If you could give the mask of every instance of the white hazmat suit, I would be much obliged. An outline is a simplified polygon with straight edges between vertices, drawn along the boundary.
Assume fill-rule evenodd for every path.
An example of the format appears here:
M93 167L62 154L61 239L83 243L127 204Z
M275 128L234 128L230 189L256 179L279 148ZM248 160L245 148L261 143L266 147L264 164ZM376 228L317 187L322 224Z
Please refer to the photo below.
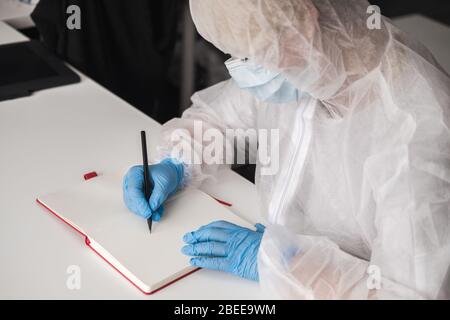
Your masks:
M239 58L248 58L274 72L281 72L301 93L296 102L277 104L258 101L248 92L239 88L232 79L196 93L192 98L193 105L181 117L165 124L160 149L160 157L167 156L173 146L170 137L173 130L182 129L194 140L193 121L203 121L203 129L216 128L225 133L225 129L280 129L280 168L275 175L261 175L261 166L257 165L256 184L261 203L261 213L269 222L259 250L258 265L261 286L282 298L333 299L450 298L450 79L426 48L410 38L383 16L380 29L371 29L367 26L369 2L362 0L190 0L191 12L199 33L223 52ZM219 169L220 165L191 165L191 184L197 184ZM203 141L193 141L194 151Z

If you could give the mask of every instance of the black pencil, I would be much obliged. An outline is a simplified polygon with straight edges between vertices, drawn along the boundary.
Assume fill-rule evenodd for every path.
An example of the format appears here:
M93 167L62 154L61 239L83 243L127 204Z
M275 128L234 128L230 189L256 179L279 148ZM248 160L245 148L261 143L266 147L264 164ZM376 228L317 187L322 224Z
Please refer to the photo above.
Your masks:
M143 158L144 180L144 190L145 198L149 201L151 194L151 187L149 177L149 172L148 159L147 150L146 135L145 131L141 131L141 136L142 152ZM151 234L152 226L152 218L150 217L147 221L148 227Z

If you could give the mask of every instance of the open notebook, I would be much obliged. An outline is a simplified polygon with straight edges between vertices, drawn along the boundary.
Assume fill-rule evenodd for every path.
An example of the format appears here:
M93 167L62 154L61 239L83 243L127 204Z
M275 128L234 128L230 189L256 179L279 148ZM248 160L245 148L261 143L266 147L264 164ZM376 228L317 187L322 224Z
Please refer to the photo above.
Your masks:
M235 215L208 195L196 189L186 190L170 198L165 205L165 213L161 221L154 224L150 235L145 219L133 214L127 210L123 202L122 189L122 177L118 175L105 175L90 179L77 186L67 190L53 193L39 197L36 201L73 228L85 238L85 243L134 285L146 294L151 294L199 269L189 265L189 257L184 256L180 251L183 245L182 237L185 233L216 220L224 220L251 228L251 225Z

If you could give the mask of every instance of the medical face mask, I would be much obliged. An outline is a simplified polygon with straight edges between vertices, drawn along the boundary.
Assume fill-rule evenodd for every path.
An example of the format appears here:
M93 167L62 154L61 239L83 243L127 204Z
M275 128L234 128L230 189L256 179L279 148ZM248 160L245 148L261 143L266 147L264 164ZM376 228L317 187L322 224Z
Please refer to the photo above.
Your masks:
M297 100L299 95L299 91L287 81L281 73L276 73L268 70L261 66L255 65L245 59L240 59L230 58L225 64L231 76L240 88L251 92L255 97L261 101L276 103L289 103Z

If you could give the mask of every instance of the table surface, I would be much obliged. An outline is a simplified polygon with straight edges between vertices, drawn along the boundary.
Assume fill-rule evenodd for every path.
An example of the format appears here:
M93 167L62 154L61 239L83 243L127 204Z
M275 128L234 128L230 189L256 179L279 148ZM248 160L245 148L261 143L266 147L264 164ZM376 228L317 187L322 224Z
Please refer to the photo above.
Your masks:
M162 126L88 78L82 75L82 83L39 92L30 97L1 102L0 107L0 298L54 298L83 299L87 298L156 299L236 299L265 298L257 284L228 274L207 270L201 270L151 296L143 295L84 245L82 238L35 203L36 196L80 183L84 173L94 170L105 173L125 170L130 166L140 162L139 130L146 129L149 134L149 145L154 144ZM230 170L223 170L218 177L219 183L210 182L202 188L208 193L233 204L232 210L250 221L257 221L257 200L255 186ZM67 268L72 265L79 266L81 271L81 290L69 290L66 285L68 277ZM0 22L0 43L27 40L6 24Z
M18 29L28 28L34 26L34 23L30 16L35 7L35 4L30 4L22 3L17 0L0 0L0 21L4 21Z
M82 83L38 92L32 96L0 103L0 298L8 298L117 299L257 299L269 297L254 283L227 274L203 269L152 296L143 295L116 272L85 247L79 236L36 204L36 196L81 182L83 173L94 170L106 173L125 169L132 165L140 162L139 130L146 129L149 133L149 145L155 144L162 126L88 78L82 75ZM233 204L232 211L251 221L258 221L258 201L254 185L248 182L230 170L222 170L217 179L220 183L210 182L201 187L208 193ZM443 66L448 66L450 42L442 40L450 38L450 29L423 17L411 16L395 21L405 30L417 30L416 26L421 26L417 35L424 44L428 45ZM4 23L0 22L0 44L26 40L26 38ZM68 290L66 283L68 277L67 268L73 265L79 266L81 271L81 290ZM432 30L428 34L423 30Z

